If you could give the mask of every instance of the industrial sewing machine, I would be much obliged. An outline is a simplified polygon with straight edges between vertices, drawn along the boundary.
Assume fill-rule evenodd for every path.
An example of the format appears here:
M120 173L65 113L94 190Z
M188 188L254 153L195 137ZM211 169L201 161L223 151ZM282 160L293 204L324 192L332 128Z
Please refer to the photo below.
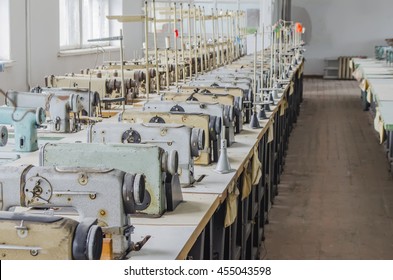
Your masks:
M98 260L101 256L103 241L102 227L98 226L96 219L84 219L79 222L69 218L57 216L39 215L1 211L0 214L0 260L83 260Z
M33 108L20 108L1 106L0 109L0 124L13 125L15 132L15 150L21 152L30 152L38 150L38 144L37 127L43 124L46 120L45 111L40 107L32 109ZM4 139L6 137L1 137Z
M217 103L205 103L194 101L179 102L169 101L148 101L144 103L143 111L152 112L179 112L196 113L200 113L215 116L217 120L222 120L222 129L221 133L220 138L226 138L230 145L235 142L234 129L234 118L235 118L233 106L229 105L224 105Z
M188 83L189 86L206 87L237 87L241 88L246 91L248 91L252 90L252 83L246 82L242 82L234 80L229 78L230 79L224 80L207 79L205 80L196 80ZM259 82L257 82L257 92L259 89Z
M69 96L73 94L79 95L80 102L82 105L82 115L90 117L97 117L98 115L97 111L101 107L100 104L101 100L98 92L90 91L88 89L68 88L53 88L39 87L31 88L31 92L36 93L41 93L52 94L60 96Z
M126 83L126 87L128 91L134 93L134 98L138 95L140 91L143 92L145 91L145 87L147 80L146 69L140 69L144 66L138 66L138 68L134 68L137 66L127 67L126 63L123 67L124 67L124 76ZM119 64L117 68L114 64L110 66L103 66L96 69L82 69L80 74L71 74L72 76L77 77L86 77L92 74L94 77L110 79L120 79L121 75L120 68ZM150 87L151 90L156 90L156 79L158 78L162 87L166 81L165 73L167 72L163 69L159 70L159 78L156 73L156 69L149 69ZM169 68L169 74L173 73L172 68Z
M217 72L217 74L209 75L204 75L197 78L196 81L209 82L213 82L232 83L238 83L247 84L251 85L253 83L253 79L245 76L243 75L240 77L235 76L233 73L228 73L222 72L224 73Z
M153 123L141 124L119 123L98 123L89 127L88 132L88 143L117 143L150 144L159 146L169 153L174 150L178 152L179 158L179 169L178 171L180 182L183 186L190 186L195 182L194 175L194 158L198 158L200 153L204 148L204 130L199 128L191 128L183 125L175 124L167 124Z
M72 207L78 212L80 220L89 219L98 220L98 224L102 227L103 233L111 238L113 242L113 254L120 258L126 255L132 247L131 234L133 229L128 216L135 213L137 206L144 200L145 186L145 176L138 174L125 172L111 168L91 168L59 167L47 166L43 167L25 166L16 167L6 166L0 166L0 186L2 195L1 210L8 210L14 206L42 208ZM75 163L71 166L79 165Z
M112 103L118 104L124 100L121 94L121 79L117 79L113 78L109 79L96 77L91 77L88 75L79 75L60 76L56 76L52 75L45 78L45 87L56 88L79 89L87 89L94 92L98 92L101 100L105 108L109 108L109 104ZM133 90L134 85L131 79L125 79L125 100L132 100L134 97L132 89Z
M187 84L188 87L205 88L238 88L242 90L243 92L243 96L245 101L251 101L252 99L253 93L252 86L248 83L239 83L239 84L234 81L229 83L230 82L224 82L226 83L220 82L216 82L199 80L197 81L193 81ZM258 91L258 87L257 85L257 89Z
M146 69L139 65L127 67L126 63L123 67L123 76L125 80L125 85L128 92L133 92L135 96L139 94L139 92L145 92L145 89L147 81L147 75ZM71 76L77 78L93 77L112 80L116 79L121 83L121 76L120 65L113 69L109 68L109 69L104 66L99 69L85 69L81 70L81 74L71 73L64 76ZM157 74L155 68L151 68L148 70L150 82L149 84L152 91L157 89L156 79L161 79L160 74L161 76L164 72ZM111 66L114 67L114 65Z
M228 94L234 96L236 101L237 98L242 98L242 108L243 124L249 122L251 115L251 103L253 99L251 87L246 90L239 87L228 86L196 86L184 85L177 90L182 93L186 93L203 92L214 94Z
M83 108L81 98L78 94L62 95L57 95L44 92L40 94L28 92L8 91L6 94L6 102L7 106L15 108L35 108L40 107L45 108L50 118L49 123L50 131L53 132L66 133L78 131L80 130L80 124L78 120L78 115L82 112ZM72 121L70 114L74 114Z
M241 95L240 97L225 93L221 92L222 93L212 93L206 90L196 91L192 93L187 93L177 92L179 93L171 92L165 92L161 95L161 99L165 101L176 101L174 102L183 101L197 101L205 103L217 103L228 106L233 106L234 110L235 118L235 133L239 133L242 129L243 121L243 98Z
M184 93L204 92L208 92L212 94L223 94L223 93L231 95L235 97L242 97L244 101L248 101L251 99L249 95L250 94L247 90L247 92L240 88L236 87L232 87L210 86L197 86L183 85L179 88L179 92Z
M386 51L392 49L393 49L393 47L387 46L375 46L375 57L377 60L381 60L386 59Z
M148 112L132 110L128 110L119 114L119 121L131 123L157 123L178 124L190 127L202 129L205 137L203 146L204 148L194 160L194 165L208 165L212 162L217 162L219 154L218 146L219 136L221 132L221 119L217 120L216 117L198 113L168 112L169 113L155 112Z
M95 166L110 168L115 168L126 172L142 174L146 177L146 186L145 199L141 200L140 204L136 205L136 214L158 217L162 215L165 211L173 211L182 200L182 195L178 172L178 156L177 151L165 152L162 148L155 146L143 144L120 144L74 143L70 144L66 143L62 143L52 144L48 143L40 148L40 164L44 166L78 166L87 168Z

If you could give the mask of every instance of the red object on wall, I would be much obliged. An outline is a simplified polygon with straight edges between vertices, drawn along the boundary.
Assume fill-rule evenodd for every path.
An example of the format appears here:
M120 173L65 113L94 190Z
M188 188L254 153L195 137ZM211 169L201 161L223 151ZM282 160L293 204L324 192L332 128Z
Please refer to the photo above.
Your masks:
M302 33L303 32L303 28L302 24L297 22L295 25L296 32L298 33Z
M178 29L176 29L174 30L176 38L180 37L179 36L179 32Z

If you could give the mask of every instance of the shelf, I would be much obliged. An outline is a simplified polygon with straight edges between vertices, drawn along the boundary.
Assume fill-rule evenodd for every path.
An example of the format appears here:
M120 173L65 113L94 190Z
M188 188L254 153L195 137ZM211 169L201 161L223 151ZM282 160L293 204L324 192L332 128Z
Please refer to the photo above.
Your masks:
M339 77L339 67L329 66L324 68L324 74L323 78L326 79L338 79Z

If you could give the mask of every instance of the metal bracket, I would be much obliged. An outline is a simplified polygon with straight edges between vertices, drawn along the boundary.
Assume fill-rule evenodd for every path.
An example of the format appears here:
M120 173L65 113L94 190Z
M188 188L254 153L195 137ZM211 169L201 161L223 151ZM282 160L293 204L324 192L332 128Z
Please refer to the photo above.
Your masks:
M24 225L24 221L22 219L21 222L19 226L15 226L16 232L17 230L17 235L21 238L26 238L28 234L28 228Z

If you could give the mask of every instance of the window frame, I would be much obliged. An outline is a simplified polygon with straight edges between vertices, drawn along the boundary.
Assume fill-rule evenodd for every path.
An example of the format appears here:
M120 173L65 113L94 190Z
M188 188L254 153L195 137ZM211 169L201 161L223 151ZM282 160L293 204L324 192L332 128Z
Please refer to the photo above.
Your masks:
M102 47L111 46L111 41L93 42L89 43L83 40L94 39L98 38L84 38L89 35L85 34L88 27L84 25L84 16L86 17L90 16L85 12L84 13L83 2L86 0L74 0L78 2L78 6L79 12L78 11L79 31L78 29L79 35L78 42L75 44L62 45L61 38L60 36L59 41L59 50L64 51L81 50L93 48L98 46ZM101 30L101 37L109 37L111 32L111 24L104 15L101 22L107 20L108 21L105 29ZM106 6L107 10L105 11L106 15L110 14L110 0L101 0L106 2ZM60 11L61 7L60 2L62 0L59 0L59 33L64 32L61 28L61 24ZM88 24L92 24L89 21ZM95 0L98 1L100 0Z

